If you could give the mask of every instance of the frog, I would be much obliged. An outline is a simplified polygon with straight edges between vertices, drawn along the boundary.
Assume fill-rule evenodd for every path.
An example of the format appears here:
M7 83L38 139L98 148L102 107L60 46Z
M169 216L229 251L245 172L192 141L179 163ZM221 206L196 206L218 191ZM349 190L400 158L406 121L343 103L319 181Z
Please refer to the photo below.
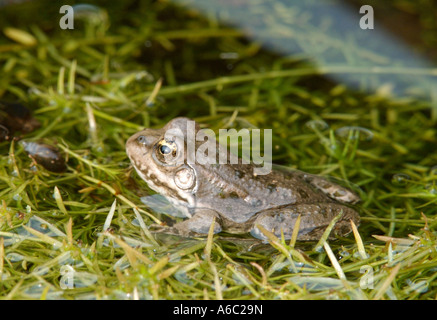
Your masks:
M178 117L171 120L163 127L158 129L146 128L132 135L126 142L126 152L133 167L141 179L145 181L149 188L161 195L180 211L185 219L172 225L157 227L160 232L186 237L206 236L211 230L215 234L223 232L229 234L246 234L258 239L267 241L269 232L283 239L291 239L299 216L300 221L296 239L314 241L321 237L332 220L340 215L329 235L336 238L345 236L352 231L351 220L357 227L360 222L360 216L354 205L359 202L360 198L355 191L325 177L296 170L289 170L274 166L267 174L260 174L255 169L260 165L239 160L234 163L201 163L190 158L188 148L188 139L193 139L189 132L189 125L194 123L195 134L202 130L197 122L185 117ZM220 152L230 153L228 148L217 148L217 157ZM202 142L195 140L194 145L197 151ZM219 144L216 140L210 143Z

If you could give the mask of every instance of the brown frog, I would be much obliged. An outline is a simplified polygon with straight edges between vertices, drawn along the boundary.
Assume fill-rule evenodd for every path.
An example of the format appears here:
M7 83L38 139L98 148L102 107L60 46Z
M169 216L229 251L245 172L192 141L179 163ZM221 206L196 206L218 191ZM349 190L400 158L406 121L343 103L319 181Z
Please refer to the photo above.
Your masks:
M183 213L187 219L163 230L167 233L189 236L203 235L207 233L215 217L214 232L243 233L250 232L254 237L265 240L265 236L257 226L261 226L280 237L291 238L296 219L301 216L300 228L298 234L298 240L317 240L334 217L343 212L342 216L333 229L331 235L344 236L351 231L350 219L358 226L360 219L358 213L348 205L356 203L361 199L350 190L318 176L298 171L273 169L269 174L256 174L254 169L258 166L251 164L243 164L242 160L234 164L201 164L188 158L188 125L195 122L186 118L176 118L160 129L145 129L131 136L126 143L126 150L132 164L141 178L146 181L149 187L163 196ZM202 142L194 141L195 149L199 148ZM199 126L195 123L195 132L200 131Z

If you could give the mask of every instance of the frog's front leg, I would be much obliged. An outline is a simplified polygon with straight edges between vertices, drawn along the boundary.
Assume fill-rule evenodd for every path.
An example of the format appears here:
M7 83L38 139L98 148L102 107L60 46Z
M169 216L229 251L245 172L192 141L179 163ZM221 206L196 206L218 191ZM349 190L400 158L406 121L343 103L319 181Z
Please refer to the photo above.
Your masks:
M265 229L271 232L280 238L283 234L285 239L290 239L292 235L298 216L301 216L300 226L297 239L300 240L319 240L326 228L335 216L342 212L342 216L340 220L336 222L334 228L331 232L331 236L334 235L343 236L352 231L350 221L351 219L357 226L359 223L359 214L354 210L341 204L331 203L322 203L320 204L310 204L292 205L285 207L269 209L259 215L254 222L251 234L258 239L267 240L267 238L257 226L261 226Z
M209 230L214 218L215 218L214 229L214 234L221 232L222 230L220 223L220 218L218 214L214 211L209 209L196 209L194 215L190 218L181 222L177 223L170 227L160 228L159 232L178 235L186 237L192 237L198 235L203 235L208 234Z

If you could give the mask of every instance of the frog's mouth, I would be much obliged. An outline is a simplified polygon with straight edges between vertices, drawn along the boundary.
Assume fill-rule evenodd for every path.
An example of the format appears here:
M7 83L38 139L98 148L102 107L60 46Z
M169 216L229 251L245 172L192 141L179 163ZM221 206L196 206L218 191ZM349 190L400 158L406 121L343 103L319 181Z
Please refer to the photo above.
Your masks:
M158 193L163 196L176 208L181 212L188 218L192 216L189 211L189 207L195 207L195 200L193 196L188 194L177 189L176 191L166 185L156 178L153 173L146 174L135 167L138 174L147 184L152 190ZM155 179L152 178L155 177Z

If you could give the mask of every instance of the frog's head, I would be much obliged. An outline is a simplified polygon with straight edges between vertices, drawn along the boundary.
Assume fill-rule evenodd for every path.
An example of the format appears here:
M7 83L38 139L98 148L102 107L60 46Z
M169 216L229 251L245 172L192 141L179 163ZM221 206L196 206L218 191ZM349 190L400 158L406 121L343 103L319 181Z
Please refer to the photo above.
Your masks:
M191 203L192 199L192 194L195 192L197 183L196 178L196 173L192 166L187 164L186 147L187 136L191 130L197 131L198 128L193 121L187 118L175 118L164 127L160 129L145 129L131 136L126 143L126 152L133 166L141 178L146 181L153 190L171 198L186 202Z

